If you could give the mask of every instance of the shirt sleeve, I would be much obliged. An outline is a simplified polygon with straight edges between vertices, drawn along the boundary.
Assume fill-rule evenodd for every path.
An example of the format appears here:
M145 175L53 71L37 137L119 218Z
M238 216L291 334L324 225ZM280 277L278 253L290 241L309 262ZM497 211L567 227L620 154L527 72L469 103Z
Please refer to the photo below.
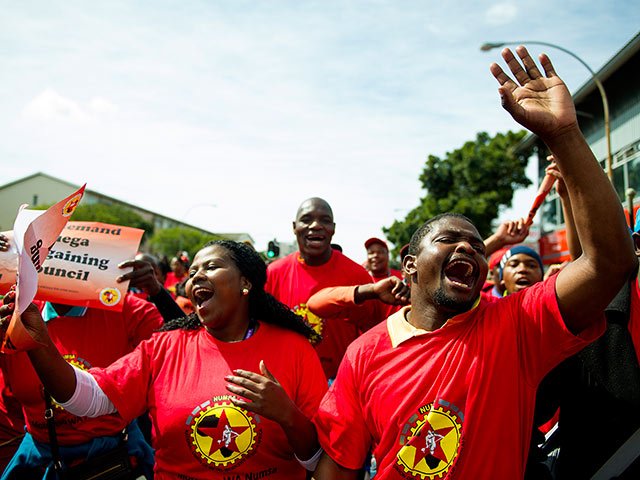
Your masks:
M94 377L100 387L115 407L122 418L129 422L138 417L147 410L147 395L152 381L151 354L153 347L153 339L142 342L130 353L121 358L106 368L94 368L89 371Z
M163 325L163 319L155 305L147 301L128 294L123 309L122 315L126 322L129 341L132 349L142 341L147 339Z
M494 304L499 306L503 301L508 303L511 310L510 315L516 319L516 330L518 350L522 369L531 385L537 385L548 372L563 360L576 353L599 337L604 332L605 326L604 312L594 312L592 325L576 335L570 332L566 326L559 309L555 288L556 275L547 280L536 284L519 293L511 295Z
M306 304L313 313L324 319L336 318L340 320L348 321L358 326L361 333L369 329L387 318L388 314L393 311L393 306L389 306L379 300L375 299L367 300L360 304L356 304L354 299L356 286L327 287L313 294Z
M358 399L357 386L359 384L353 369L352 361L348 352L341 362L336 379L324 397L314 418L320 444L326 453L337 463L343 467L356 470L361 468L371 445L371 438L365 423L361 405Z

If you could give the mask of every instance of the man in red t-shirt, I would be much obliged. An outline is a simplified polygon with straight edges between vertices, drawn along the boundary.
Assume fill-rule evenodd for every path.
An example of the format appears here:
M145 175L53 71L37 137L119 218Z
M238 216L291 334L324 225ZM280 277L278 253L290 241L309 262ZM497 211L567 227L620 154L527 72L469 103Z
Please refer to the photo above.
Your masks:
M389 263L389 251L388 246L385 241L375 237L371 237L364 244L367 254L367 260L368 270L375 283L376 282L390 276L394 276L401 279L403 278L402 271L390 268Z
M314 420L324 452L314 479L354 479L368 451L373 448L380 479L472 478L477 479L522 478L528 450L537 384L550 369L603 333L605 308L637 264L618 197L579 130L570 93L545 55L539 56L546 74L544 78L523 46L517 50L526 71L508 48L501 53L521 86L512 81L496 63L491 66L504 106L518 122L538 135L555 154L573 200L577 231L583 241L583 255L555 276L494 303L481 299L480 292L488 270L483 240L471 222L458 214L447 214L430 219L414 233L403 268L411 277L411 307L406 307L356 340L347 351L334 383L328 391Z
M334 378L339 364L347 347L367 326L352 322L344 318L336 318L326 321L310 312L307 306L307 302L311 295L325 287L345 285L357 285L370 283L371 278L364 268L351 260L339 251L331 249L331 241L335 231L335 226L332 209L326 201L320 198L309 198L300 205L293 223L293 229L300 250L272 263L268 266L265 290L298 314L323 337L315 347L328 380Z

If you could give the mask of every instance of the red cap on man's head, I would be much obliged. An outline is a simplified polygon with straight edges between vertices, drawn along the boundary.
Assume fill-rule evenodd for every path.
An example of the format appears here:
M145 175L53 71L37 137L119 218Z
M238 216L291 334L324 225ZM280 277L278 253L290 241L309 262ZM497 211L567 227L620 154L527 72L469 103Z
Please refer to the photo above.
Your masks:
M492 270L496 267L497 267L504 254L509 250L509 247L504 247L491 254L488 260L488 265L490 270Z
M375 237L372 237L365 241L364 245L367 250L371 245L378 243L377 244L383 245L388 251L388 246L385 241Z

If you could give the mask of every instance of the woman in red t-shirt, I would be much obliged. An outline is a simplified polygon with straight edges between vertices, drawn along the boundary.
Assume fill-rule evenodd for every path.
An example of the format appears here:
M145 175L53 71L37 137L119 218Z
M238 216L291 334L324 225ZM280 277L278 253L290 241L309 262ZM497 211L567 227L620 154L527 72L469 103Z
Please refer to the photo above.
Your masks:
M316 334L283 304L265 292L266 266L255 251L243 243L228 241L213 241L200 250L190 268L186 291L196 310L196 314L168 323L161 332L139 345L135 351L106 368L81 372L64 361L50 341L38 310L31 306L22 315L23 322L43 347L30 351L29 356L44 385L64 408L77 415L92 416L115 412L126 419L135 417L142 411L149 410L153 425L153 444L156 449L155 478L243 478L304 479L319 455L316 431L310 420L327 389L320 362L309 341ZM11 313L10 296L0 310L1 318Z
M171 293L174 298L176 297L176 286L187 279L189 267L189 260L185 252L181 252L176 256L171 259L170 264L171 271L168 272L165 279L164 286Z

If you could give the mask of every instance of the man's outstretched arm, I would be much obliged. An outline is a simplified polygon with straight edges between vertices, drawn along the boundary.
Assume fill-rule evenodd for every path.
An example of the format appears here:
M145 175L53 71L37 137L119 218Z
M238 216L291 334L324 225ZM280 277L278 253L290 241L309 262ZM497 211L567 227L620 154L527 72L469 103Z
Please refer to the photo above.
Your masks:
M579 259L569 265L557 276L556 291L559 307L566 325L573 333L579 333L591 324L595 312L601 312L613 298L637 264L620 202L611 184L591 151L578 127L574 105L568 89L556 73L548 57L542 53L539 58L545 73L544 77L525 48L520 46L516 49L520 62L509 49L504 49L502 55L514 77L515 82L495 63L491 65L491 72L500 84L499 91L503 106L516 121L536 134L543 140L553 153L571 198L576 229L584 253Z

